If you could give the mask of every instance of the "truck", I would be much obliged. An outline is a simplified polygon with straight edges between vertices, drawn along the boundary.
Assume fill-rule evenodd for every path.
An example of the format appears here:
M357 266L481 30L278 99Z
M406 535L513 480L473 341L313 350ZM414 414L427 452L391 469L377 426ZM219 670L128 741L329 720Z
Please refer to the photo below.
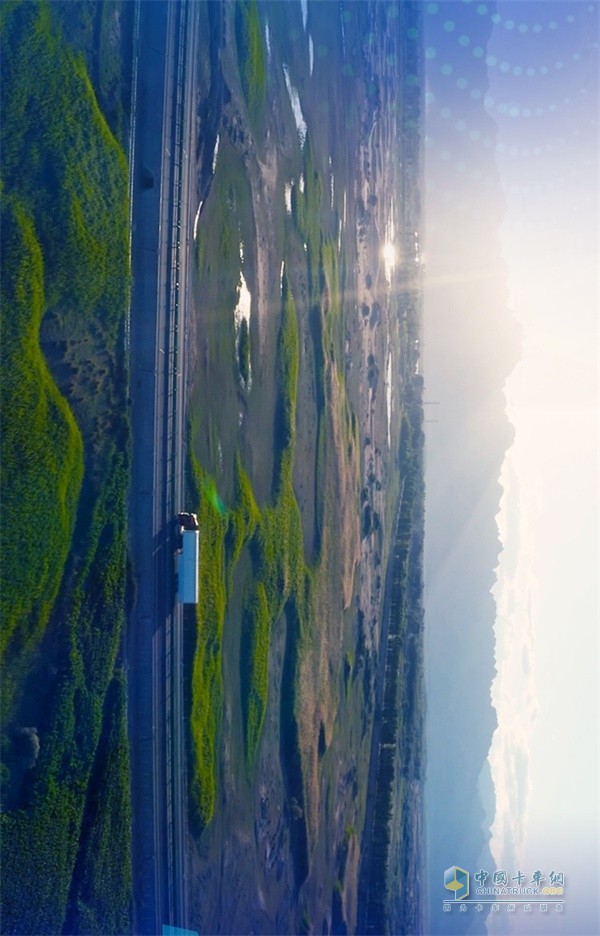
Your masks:
M183 512L178 514L176 519L177 527L177 601L184 604L197 604L199 599L199 528L197 514Z

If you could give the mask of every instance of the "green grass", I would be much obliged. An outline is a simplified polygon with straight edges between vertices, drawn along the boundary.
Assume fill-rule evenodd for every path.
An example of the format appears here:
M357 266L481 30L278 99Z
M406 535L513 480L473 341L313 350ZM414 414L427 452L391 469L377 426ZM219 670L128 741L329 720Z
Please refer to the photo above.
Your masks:
M321 266L327 301L327 312L323 316L323 336L324 352L332 358L337 356L338 364L338 377L343 380L342 354L343 342L343 324L341 290L341 282L337 242L333 239L323 239L321 243Z
M236 38L241 82L246 104L251 121L256 129L264 106L267 80L265 44L258 9L257 0L240 0L236 3L235 16Z
M244 265L240 257L240 244L254 236L254 229L247 226L251 211L251 193L248 181L244 174L243 162L228 139L222 138L220 145L217 166L209 198L202 212L195 245L198 278L203 287L209 290L206 300L211 304L211 323L219 322L210 339L210 361L217 360L225 367L231 362L235 365L236 380L242 379L247 390L251 365L251 337L247 322L240 325L237 344L234 314L238 301L238 286Z
M226 544L227 562L227 567L229 571L228 590L232 591L231 576L240 555L243 546L251 540L261 519L260 511L257 505L249 478L243 467L238 453L235 460L235 504L229 515Z
M192 775L191 796L202 828L211 820L214 811L216 794L216 758L222 699L222 673L221 669L222 639L226 602L225 551L225 538L228 522L213 484L192 454L191 462L198 503L198 516L200 531L199 603L196 607L197 637L192 676L192 697L190 723L194 757Z
M341 302L338 257L338 250L336 241L332 239L323 240L321 252L323 274L328 295L328 302L329 314L336 319L341 313L342 307Z
M227 513L210 506L206 494L207 477L197 463L195 469L202 544L200 562L201 592L192 680L192 733L195 738L192 797L204 827L214 814L218 768L218 734L224 691L222 680L222 633L226 619L235 628L234 603L241 616L239 677L244 763L247 779L251 780L258 754L268 700L269 651L272 628L285 609L294 607L294 625L289 627L291 643L298 642L298 652L290 652L292 680L297 679L300 654L313 652L311 641L317 623L311 620L316 592L333 567L317 556L313 567L306 566L301 516L293 486L300 345L297 310L288 277L284 272L280 323L275 358L276 389L273 468L270 495L260 508L238 451L234 461L232 505ZM327 438L325 369L332 342L337 342L343 321L340 266L336 243L323 240L321 224L322 188L308 140L303 153L304 193L295 185L292 208L295 231L291 234L307 244L310 313L319 323L312 334L320 392L318 440L320 476L331 471L333 457ZM198 241L198 264L201 281L221 284L215 300L220 303L236 280L239 263L237 252L239 237L234 217L240 186L227 172L226 147L220 153L213 201L206 209L215 212L219 232L212 245L207 236ZM291 684L287 742L300 771L302 762L296 721L297 688ZM231 468L221 464L221 451L214 440L205 447L213 465L221 465L223 488L231 489ZM349 448L356 443L356 424L344 396L343 436ZM238 592L233 603L234 572L245 548L252 562L234 579ZM328 495L319 487L321 523ZM236 370L242 371L241 341L236 349ZM230 351L219 348L215 355L226 360ZM302 800L302 777L295 795Z
M243 613L240 664L240 675L242 691L242 710L247 773L251 773L260 738L266 709L268 689L268 667L271 626L271 617L263 583L259 581Z
M275 419L275 437L274 446L278 456L276 460L273 486L276 495L282 483L285 463L293 458L296 433L296 414L299 359L299 339L296 306L291 291L287 275L284 271L282 286L282 315L277 348L276 373L278 388L278 396Z
M125 87L124 72L128 65L126 57L122 56L118 40L120 36L115 37L114 22L122 22L124 15L124 5L121 0L103 0L100 13L101 17L98 81L98 91L103 111L117 139L125 143L125 117L123 104Z
M87 793L101 730L104 699L112 674L124 624L124 563L126 539L124 496L126 475L123 456L115 456L101 496L88 520L84 538L87 547L83 564L71 578L61 626L65 635L57 686L53 689L49 711L40 728L41 747L37 763L28 780L27 793L20 808L2 814L2 842L4 866L3 917L8 932L59 932L65 919L77 853L94 829L82 829ZM112 855L113 867L122 874L130 859L126 841L115 839ZM116 797L118 788L128 798L127 783L112 790ZM30 899L33 892L39 895L39 901Z
M301 608L305 607L304 596L305 573L302 530L300 514L292 487L291 461L286 458L282 474L282 484L274 504L264 509L261 520L251 546L253 552L255 575L264 585L269 611L274 621L278 618L288 598L292 592L302 597Z
M301 517L292 486L292 454L287 452L282 461L278 493L273 504L265 508L250 547L252 555L256 593L251 600L250 611L244 620L242 642L242 705L247 772L251 772L257 754L267 701L268 664L271 627L279 618L289 600L293 597L301 625L307 623L312 580L311 574L305 565Z
M297 183L292 190L292 215L298 231L307 247L308 267L310 290L310 305L321 305L321 245L322 239L321 218L322 196L322 181L315 168L310 139L307 135L303 151L304 192L301 192Z
M2 230L3 260L1 272L2 344L2 367L0 375L0 395L3 417L0 456L2 479L2 562L0 566L0 662L4 662L11 639L17 652L22 653L38 640L44 630L56 598L71 542L83 472L83 445L81 436L70 408L54 382L40 348L39 330L44 308L44 276L42 252L31 219L15 199L2 198Z
M241 705L246 774L250 778L256 760L267 705L269 645L272 627L291 600L296 610L299 641L310 651L310 617L316 578L327 573L317 557L315 568L306 567L301 516L293 487L299 359L299 336L297 312L288 277L284 272L280 323L275 360L276 397L274 439L274 460L270 502L260 509L238 453L234 467L234 506L225 514L209 506L205 491L207 480L197 463L195 469L201 516L201 596L192 682L192 737L196 737L193 797L204 827L212 816L216 797L218 716L223 702L221 640L235 569L243 549L248 546L253 568L243 585L240 669ZM325 344L331 344L342 321L340 270L335 242L323 240L321 226L322 185L314 164L309 141L304 148L304 192L294 187L293 214L297 232L306 244L312 314L318 316L319 326L313 338L318 347L320 395L318 442L322 475L329 463L324 450L327 446L323 425ZM219 268L212 269L208 254L208 241L199 243L199 268L202 276L220 278L223 265L237 270L237 241L231 216L236 196L232 181L221 180L217 192L220 232L214 263L219 259ZM344 426L348 426L348 445L355 443L354 432L350 433L350 414L346 405ZM322 305L327 304L327 337Z
M99 109L83 60L69 51L52 25L51 9L44 3L5 8L2 20L2 54L3 116L1 135L3 155L2 176L7 192L19 192L19 199L31 212L43 253L46 273L46 298L48 307L57 306L60 318L77 309L80 313L101 307L106 319L104 329L114 337L122 318L122 250L127 248L127 231L121 224L127 216L127 167L125 157L111 133ZM88 322L72 322L82 332ZM104 193L105 205L99 204L98 193Z
M287 601L293 595L302 618L306 617L308 579L305 566L301 517L293 489L292 470L296 437L296 415L299 356L299 339L296 307L287 278L284 274L282 287L283 301L277 352L277 373L279 392L276 420L276 446L277 454L273 488L274 502L263 510L250 545L253 561L255 588L244 620L242 642L242 703L247 771L251 770L257 753L267 702L268 660L271 625L279 618Z
M53 17L59 26L67 42L84 55L87 68L99 101L100 106L116 138L126 146L126 112L129 108L128 94L129 86L130 56L122 54L123 35L131 28L133 15L126 0L100 0L100 2L62 2L54 4Z
M23 568L2 581L2 599L13 611L3 618L3 810L1 818L3 866L2 911L5 932L61 932L79 892L73 876L78 853L96 854L98 861L88 869L86 886L92 903L121 875L114 897L114 917L97 925L110 927L131 897L127 808L129 795L122 735L108 731L105 745L98 748L106 716L105 697L113 676L124 625L126 522L129 446L123 332L129 289L127 163L100 110L83 59L68 48L56 24L55 7L41 3L4 4L0 10L2 114L3 266L2 326L3 478L3 553L21 555ZM34 723L41 744L34 767L26 771L13 742L13 729ZM94 810L89 803L94 780L116 758L122 767L106 801ZM107 829L114 814L124 821L107 852ZM33 591L30 610L21 603Z
M90 435L97 449L105 443L98 436L108 425L99 425L98 404L109 362L91 362L83 355L92 330L106 350L117 346L127 300L127 171L125 159L100 113L82 61L69 52L53 25L50 9L46 4L5 5L1 13L2 63L2 189L9 194L2 204L4 256L2 287L2 401L4 415L2 444L3 504L2 623L0 657L6 662L8 645L14 636L13 661L41 638L58 588L70 542L83 471L82 430L90 469ZM71 377L63 381L69 405L57 388L40 347L40 326L48 311L66 350ZM42 535L31 536L32 529L44 530Z
M299 341L296 306L286 277L284 277L282 313L277 352L277 372L279 392L276 447L278 453L273 484L273 502L262 510L258 508L251 484L238 454L234 465L235 487L235 505L227 511L220 501L214 484L192 454L191 458L200 529L200 601L197 607L197 635L192 677L191 733L194 749L192 800L203 828L212 817L216 798L217 743L222 703L222 636L227 604L227 594L231 592L234 571L244 546L249 546L253 564L253 580L243 615L241 665L242 711L246 769L251 774L258 748L267 701L269 643L272 624L278 619L288 598L294 593L299 608L305 611L308 575L305 569L301 519L292 484L292 469L295 440L296 404L299 357Z
M295 185L293 190L292 211L296 231L307 245L307 268L309 283L312 350L314 362L316 401L316 427L315 431L317 450L315 496L316 558L318 563L323 531L325 524L327 477L335 456L329 443L332 428L327 406L329 391L326 385L326 369L329 362L337 361L337 379L344 386L343 350L345 329L342 296L343 266L335 239L324 237L321 222L322 198L322 181L315 167L310 141L308 137L303 152L305 184L303 194ZM350 455L357 442L356 422L346 392L343 396L344 413L342 426L346 437L346 455Z
M83 826L88 830L78 856L70 902L71 910L64 930L72 934L88 934L94 936L129 933L132 927L131 907L132 877L131 863L125 858L131 851L131 817L126 684L124 672L119 671L111 683L106 698L103 727L90 784ZM126 860L115 861L116 854Z

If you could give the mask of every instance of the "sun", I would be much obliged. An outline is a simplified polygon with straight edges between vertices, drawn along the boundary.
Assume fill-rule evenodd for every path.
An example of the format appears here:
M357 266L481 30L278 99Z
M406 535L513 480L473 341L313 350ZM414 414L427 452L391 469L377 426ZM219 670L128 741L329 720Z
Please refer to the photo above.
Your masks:
M386 242L383 246L382 251L382 256L385 266L392 269L395 265L397 257L396 250L394 244L390 242Z
M388 285L390 285L392 281L392 275L396 265L397 259L397 253L394 244L390 241L386 241L381 250L381 254L383 262L385 279Z

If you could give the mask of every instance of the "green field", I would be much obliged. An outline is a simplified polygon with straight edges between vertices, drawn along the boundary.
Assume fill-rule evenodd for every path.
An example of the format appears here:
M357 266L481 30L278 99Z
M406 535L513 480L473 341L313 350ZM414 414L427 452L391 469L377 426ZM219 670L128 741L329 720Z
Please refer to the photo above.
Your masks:
M96 751L83 821L84 832L74 874L65 932L90 934L129 933L132 927L131 909L132 871L130 863L116 863L114 855L127 856L131 849L131 812L129 790L129 750L127 734L126 681L122 670L117 669L105 697L102 734Z
M292 191L292 215L300 235L307 246L307 255L310 296L310 304L320 306L322 295L320 274L321 270L321 247L322 239L321 218L322 196L322 181L315 167L310 138L307 136L303 151L304 191L296 184Z
M408 480L417 432L409 399L412 377L418 376L419 316L403 291L411 271L403 256L390 281L382 263L382 239L416 230L420 197L414 165L404 158L405 5L319 4L243 3L210 7L199 78L200 108L211 120L202 155L201 211L198 217L189 402L190 452L198 467L187 497L200 515L201 608L186 615L187 648L186 692L193 696L190 805L201 820L194 829L194 905L189 914L198 931L350 932L355 931L386 570L393 546L394 519L402 490L416 502ZM419 780L419 624L406 618L398 636L398 706L389 708L390 748L403 748L379 792L378 833L385 837L391 802L403 829L391 843L403 856L415 810L409 796ZM416 609L419 588L417 516L411 516L410 544L403 583ZM384 844L374 878L385 902L399 861ZM251 296L242 326L238 302L242 278Z
M0 389L3 420L0 461L3 481L2 521L4 530L0 596L1 604L0 663L32 649L43 633L56 598L70 546L83 473L83 442L70 407L56 386L40 348L39 331L45 304L43 257L31 218L15 199L4 197L2 207L2 233L3 255L1 288L2 318L2 365ZM4 700L10 703L11 685L4 685ZM16 531L32 531L27 536Z
M354 931L374 705L380 611L394 517L407 466L397 459L400 421L408 419L404 389L415 372L415 360L406 356L419 337L400 300L404 269L392 285L384 278L379 244L393 211L397 231L407 225L417 193L399 201L405 170L394 157L402 101L386 102L379 92L401 78L399 21L380 33L365 5L309 4L307 23L300 4L240 3L220 7L218 61L209 56L216 48L207 40L198 91L220 145L212 166L205 152L194 288L193 382L189 401L190 451L200 468L189 491L190 509L200 508L200 589L207 588L206 607L188 615L188 645L195 662L186 688L199 703L192 711L193 756L190 795L192 810L202 813L195 857L196 904L190 915L200 931L278 928L293 932ZM236 309L242 275L251 297L243 327ZM398 801L404 824L404 774L396 772ZM410 732L403 712L393 725L396 735ZM344 46L357 53L340 72ZM376 17L387 23L388 8L380 4ZM304 138L295 92L309 133Z
M242 620L241 652L240 659L240 675L242 699L242 712L247 769L250 774L253 766L263 724L267 701L268 687L268 665L271 628L271 618L263 583L259 581L254 592L247 601Z
M294 593L304 609L305 573L300 516L292 487L291 472L295 439L295 421L298 362L298 338L295 303L284 277L281 327L279 334L277 364L279 392L277 415L277 464L273 487L273 503L260 510L239 456L235 460L235 500L231 509L226 509L219 497L213 480L203 471L194 455L191 459L201 535L199 588L203 599L197 606L197 639L193 665L191 731L195 754L192 776L192 800L202 828L212 819L215 806L217 766L217 745L223 696L222 677L222 645L227 599L231 592L234 571L244 545L249 547L253 566L253 583L250 587L243 617L241 667L242 708L246 766L249 776L254 764L266 708L268 661L271 625L279 616L288 597Z
M124 624L126 521L129 446L123 330L129 292L127 162L102 113L82 55L66 43L59 22L65 8L41 2L5 4L0 11L2 54L2 333L2 550L8 561L2 562L2 783L3 928L6 933L61 932L68 918L71 932L127 932L130 926L129 778L125 745L124 687L110 691ZM110 791L98 793L109 770L114 780ZM118 835L107 833L115 815L121 816ZM95 856L83 866L77 855Z
M199 579L199 590L203 600L196 606L197 639L193 665L191 713L190 720L194 756L191 794L201 828L211 819L215 807L216 789L215 772L216 750L222 694L221 651L226 599L224 544L227 527L227 518L218 497L214 484L192 455L193 483L198 504L198 521L202 532Z
M259 123L265 99L267 81L265 45L258 10L257 0L240 0L235 7L235 22L240 74L243 91L251 122L256 128Z
M224 627L232 610L234 573L245 546L251 562L241 584L239 690L246 777L251 781L268 703L269 659L272 629L288 605L291 641L297 645L288 658L295 660L290 677L286 745L301 770L300 744L312 746L312 740L300 738L296 717L301 663L321 654L323 632L316 627L315 616L331 611L325 594L340 571L338 561L322 554L320 532L326 524L332 529L339 521L329 522L339 508L336 489L339 458L344 472L357 456L357 427L338 372L328 378L329 362L342 360L342 329L341 270L335 243L323 237L321 220L322 186L308 141L300 160L305 180L304 191L293 187L291 227L284 237L295 249L304 242L308 286L310 350L313 357L317 404L315 485L317 548L306 552L301 514L293 483L297 463L297 404L300 358L299 314L287 273L282 274L278 333L269 364L262 360L256 378L263 383L258 392L271 405L267 382L274 387L270 484L260 506L255 485L265 486L266 468L258 472L255 458L251 484L240 450L234 450L231 466L224 455L230 440L219 435L215 416L199 422L200 407L192 411L192 438L204 434L205 444L192 443L196 495L201 530L200 591L205 596L197 611L197 635L193 668L191 732L195 753L190 797L203 829L214 815L219 777L219 734L224 701L223 672ZM217 173L198 239L198 270L206 289L215 289L209 321L209 366L218 372L217 361L233 360L242 372L239 347L236 355L231 323L239 265L238 242L245 241L250 205L247 189L234 172L236 158L225 141L220 150ZM196 451L212 465L219 464L220 490L231 491L229 508L218 503L215 482L199 467ZM301 773L295 786L295 801L304 801ZM251 325L243 358L250 357L254 338ZM223 382L223 406L228 406L229 380ZM334 705L334 695L328 694L326 706Z

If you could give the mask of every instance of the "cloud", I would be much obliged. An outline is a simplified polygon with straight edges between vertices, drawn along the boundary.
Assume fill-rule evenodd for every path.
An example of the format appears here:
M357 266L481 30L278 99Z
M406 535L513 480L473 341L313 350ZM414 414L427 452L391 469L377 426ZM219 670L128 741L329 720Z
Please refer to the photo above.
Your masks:
M532 596L535 585L533 573L533 532L537 501L522 490L518 475L519 450L516 442L507 454L500 477L503 490L497 522L502 549L496 571L497 580L492 590L496 605L495 652L496 675L491 686L492 703L497 712L498 726L493 737L488 757L496 798L496 812L491 828L490 848L498 867L517 870L524 841L528 802L530 793L530 744L538 710L535 687L534 610Z

